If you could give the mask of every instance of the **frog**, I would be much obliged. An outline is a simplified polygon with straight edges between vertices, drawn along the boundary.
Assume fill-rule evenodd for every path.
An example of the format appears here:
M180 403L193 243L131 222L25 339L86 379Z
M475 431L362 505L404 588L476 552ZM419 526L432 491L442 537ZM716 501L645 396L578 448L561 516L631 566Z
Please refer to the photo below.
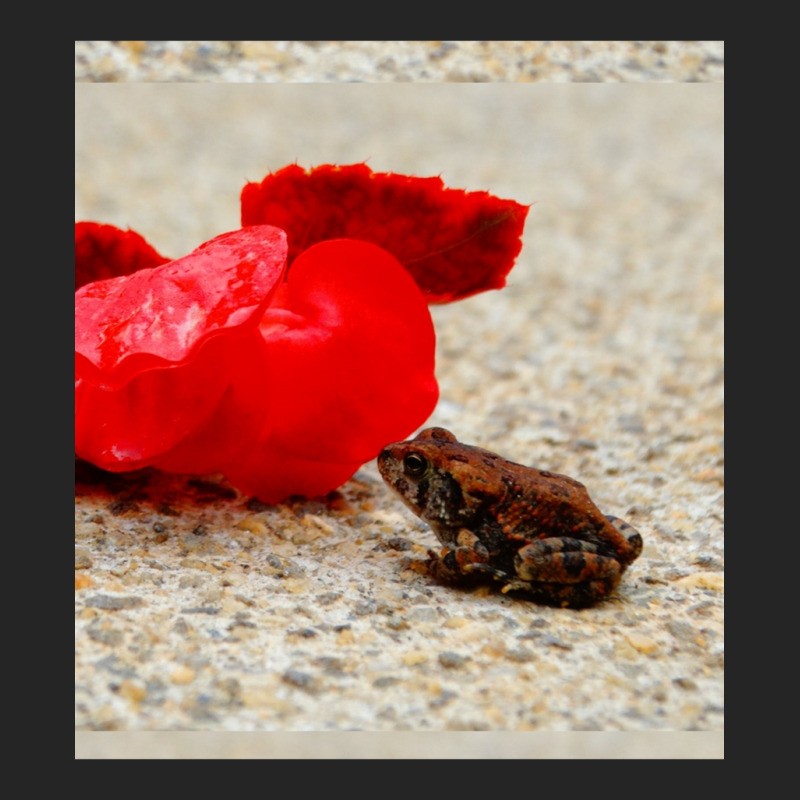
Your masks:
M386 445L376 459L381 477L411 511L429 525L442 546L441 551L428 550L427 572L439 583L461 586L488 584L506 594L557 607L586 608L612 596L626 570L642 552L642 535L624 519L602 513L591 499L585 485L569 476L517 463L481 447L462 443L447 428L431 427L421 431L415 438Z

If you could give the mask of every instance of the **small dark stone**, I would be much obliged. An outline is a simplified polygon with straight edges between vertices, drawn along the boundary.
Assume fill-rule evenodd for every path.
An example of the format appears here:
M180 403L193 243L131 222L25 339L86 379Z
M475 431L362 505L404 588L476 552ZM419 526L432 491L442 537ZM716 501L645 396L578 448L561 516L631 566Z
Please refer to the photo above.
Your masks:
M691 562L695 565L700 566L708 570L722 570L723 566L721 562L716 557L709 555L699 555Z
M95 667L99 670L107 671L119 678L123 679L127 678L130 679L138 677L138 673L131 667L125 664L117 655L112 653L112 654L96 662Z
M407 551L413 549L413 544L408 540L402 537L396 536L379 543L374 549L377 550L382 550Z
M293 669L288 669L282 676L282 680L287 683L307 691L313 690L314 685L314 677L308 673Z
M439 654L438 660L441 665L446 668L460 668L469 659L467 657L451 651L446 651Z
M219 717L209 709L211 698L207 695L200 695L193 704L190 699L184 707L184 711L194 720L198 722L211 723L218 723Z
M177 634L181 636L186 636L190 631L188 623L182 618L178 618L171 630L172 632Z
M317 595L315 598L315 602L317 605L326 606L332 604L342 596L342 594L338 592L327 592Z
M222 679L215 679L213 686L218 703L230 706L242 706L241 693L241 683L235 678L230 677Z
M314 659L314 664L322 667L325 674L341 677L345 675L344 666L344 661L340 658L329 656L321 656Z
M111 629L107 630L98 627L88 628L88 637L94 641L114 647L122 643L124 637L121 631Z
M158 508L158 513L167 516L179 516L180 512L173 508L167 503L161 503Z
M240 619L235 619L228 627L229 631L237 627L241 627L253 629L257 628L256 624L248 620Z
M534 658L534 654L523 648L519 648L514 650L509 650L506 654L506 658L517 663L524 663L532 661Z
M673 620L666 624L667 630L677 639L681 641L691 643L695 641L698 635L697 630L690 623L680 620Z
M444 706L451 700L457 697L457 693L450 690L443 690L437 698L429 702L429 708L436 708Z
M618 417L618 424L623 431L631 433L645 433L645 427L643 418L637 414L625 414Z
M257 512L261 512L266 511L274 507L271 504L265 503L256 497L252 497L245 503L245 507L250 511Z
M109 510L113 516L118 516L128 512L138 512L140 509L138 503L133 499L129 497L124 498L120 498L112 502L109 506Z
M146 694L142 701L142 705L153 706L160 706L166 701L168 689L167 685L159 678L150 678L145 683Z
M86 598L86 606L98 608L106 610L118 610L138 607L143 605L143 600L138 597L128 596L118 597L101 594Z
M452 42L446 41L442 41L438 47L428 53L428 58L431 60L436 61L444 57L452 50L457 49L457 45ZM392 60L391 57L385 59L388 61ZM394 69L394 63L389 68Z
M360 616L363 616L375 613L377 605L374 599L370 599L365 601L359 601L354 608L354 613Z
M207 606L199 606L197 607L190 607L181 609L181 613L192 614L202 614L215 615L221 612L219 608Z
M541 637L541 644L566 650L573 650L573 645L562 640L552 635L546 634Z
M421 606L411 610L407 616L409 620L419 622L428 622L435 621L438 617L437 609L431 606Z

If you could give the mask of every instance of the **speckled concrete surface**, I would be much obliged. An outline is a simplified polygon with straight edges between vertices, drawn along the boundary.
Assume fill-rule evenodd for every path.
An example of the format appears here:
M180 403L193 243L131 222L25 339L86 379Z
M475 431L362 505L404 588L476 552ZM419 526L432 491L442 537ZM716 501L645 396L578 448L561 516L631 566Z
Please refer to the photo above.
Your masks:
M718 753L724 724L723 84L550 85L395 84L260 85L79 83L76 87L76 217L133 227L164 253L177 256L238 223L238 194L243 184L295 160L304 166L367 160L374 170L442 175L447 185L532 202L520 257L505 289L433 309L442 400L430 422L519 461L575 476L584 482L602 510L628 518L642 532L646 545L612 601L585 611L556 610L481 591L460 591L436 585L417 565L436 539L386 488L370 462L332 498L268 507L250 503L221 482L146 474L106 485L84 472L76 493L76 731L346 731L717 732Z
M371 82L426 81L540 81L557 82L722 81L724 76L724 41L346 41L77 41L75 51L75 80L104 81L367 81Z

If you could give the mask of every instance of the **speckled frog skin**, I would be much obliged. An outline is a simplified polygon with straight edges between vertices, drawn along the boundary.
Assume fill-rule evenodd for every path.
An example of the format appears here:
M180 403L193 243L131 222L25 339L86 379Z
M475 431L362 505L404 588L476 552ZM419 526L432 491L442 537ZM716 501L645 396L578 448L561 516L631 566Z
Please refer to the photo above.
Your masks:
M592 502L584 485L572 478L511 462L492 452L458 442L453 434L442 428L428 428L412 440L390 444L378 456L378 468L385 481L415 514L428 523L444 547L440 554L430 553L430 572L445 583L470 584L496 581L504 593L513 591L534 601L556 606L587 607L611 595L626 569L642 552L642 537L632 526L617 517L604 515Z

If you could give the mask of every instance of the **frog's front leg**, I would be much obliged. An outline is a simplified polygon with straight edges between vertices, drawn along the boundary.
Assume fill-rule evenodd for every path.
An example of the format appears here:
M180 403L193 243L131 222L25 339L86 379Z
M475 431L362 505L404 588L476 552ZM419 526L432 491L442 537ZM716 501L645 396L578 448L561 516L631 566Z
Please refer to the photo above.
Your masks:
M438 554L429 550L429 569L435 578L446 583L473 583L482 574L490 573L493 577L499 571L489 566L490 555L487 549L476 535L467 529L460 529L454 539L455 547L447 546Z

